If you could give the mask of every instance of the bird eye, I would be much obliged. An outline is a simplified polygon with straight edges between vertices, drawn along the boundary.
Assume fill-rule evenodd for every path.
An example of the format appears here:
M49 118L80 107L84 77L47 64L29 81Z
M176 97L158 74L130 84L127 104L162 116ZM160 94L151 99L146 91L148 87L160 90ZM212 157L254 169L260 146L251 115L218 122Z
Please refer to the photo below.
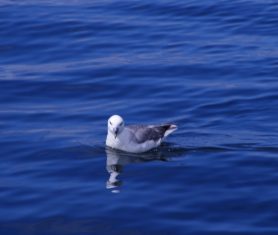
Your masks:
M112 125L111 121L109 121L110 125Z
M120 125L121 127L123 124L123 122L121 122Z

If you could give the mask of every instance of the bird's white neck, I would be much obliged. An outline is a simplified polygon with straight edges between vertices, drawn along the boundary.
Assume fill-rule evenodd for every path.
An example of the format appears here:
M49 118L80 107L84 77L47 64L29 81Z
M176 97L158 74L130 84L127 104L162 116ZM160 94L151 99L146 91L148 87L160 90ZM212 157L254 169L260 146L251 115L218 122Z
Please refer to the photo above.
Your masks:
M106 141L106 145L111 147L113 148L117 148L122 145L125 141L124 140L126 137L126 132L125 134L126 130L124 128L116 137L115 139L115 135L108 130Z
M115 135L109 131L108 132L107 134L106 145L113 147L113 146L117 146L120 142L121 133L119 133L115 138Z

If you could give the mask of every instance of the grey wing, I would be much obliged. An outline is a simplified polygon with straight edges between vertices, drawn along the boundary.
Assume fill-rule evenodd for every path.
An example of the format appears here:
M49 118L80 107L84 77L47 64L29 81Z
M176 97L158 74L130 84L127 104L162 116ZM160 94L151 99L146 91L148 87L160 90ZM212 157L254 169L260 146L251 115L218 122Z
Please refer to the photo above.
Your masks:
M133 134L134 139L137 143L141 143L145 142L149 140L158 141L158 140L163 138L165 133L169 128L171 125L166 124L164 125L155 126L149 125L137 125L127 126L128 130L129 128Z

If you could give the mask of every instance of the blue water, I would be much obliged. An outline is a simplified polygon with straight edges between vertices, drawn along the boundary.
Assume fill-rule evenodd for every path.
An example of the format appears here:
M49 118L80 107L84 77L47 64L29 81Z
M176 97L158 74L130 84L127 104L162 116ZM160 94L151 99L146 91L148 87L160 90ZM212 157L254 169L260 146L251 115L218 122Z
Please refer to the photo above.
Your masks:
M0 168L0 234L66 234L120 235L175 234L278 234L278 144L278 30L278 2L274 0L166 1L59 0L23 1L1 0L0 5ZM119 153L105 149L106 125L107 120L111 114L121 114L127 124L173 122L180 128L169 137L164 145L155 151L139 155ZM115 178L114 184L109 184L109 177Z

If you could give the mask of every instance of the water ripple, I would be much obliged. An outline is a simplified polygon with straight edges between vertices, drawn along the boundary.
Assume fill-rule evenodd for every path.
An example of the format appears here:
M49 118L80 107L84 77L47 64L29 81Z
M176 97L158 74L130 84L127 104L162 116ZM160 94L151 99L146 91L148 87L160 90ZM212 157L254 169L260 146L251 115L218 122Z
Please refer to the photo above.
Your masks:
M277 167L278 117L277 74L277 2L272 0L200 1L109 1L76 0L62 1L47 0L37 1L31 0L18 2L10 0L2 0L0 4L0 144L1 148L0 183L0 234L7 234L172 234L238 234L277 234L277 209L276 188L278 181ZM104 146L106 132L107 118L114 113L122 114L127 124L174 122L179 128L160 148L140 156L132 154L107 151Z

